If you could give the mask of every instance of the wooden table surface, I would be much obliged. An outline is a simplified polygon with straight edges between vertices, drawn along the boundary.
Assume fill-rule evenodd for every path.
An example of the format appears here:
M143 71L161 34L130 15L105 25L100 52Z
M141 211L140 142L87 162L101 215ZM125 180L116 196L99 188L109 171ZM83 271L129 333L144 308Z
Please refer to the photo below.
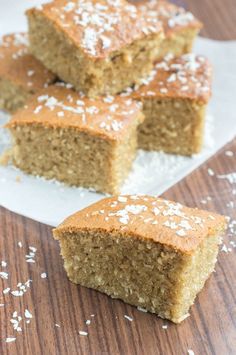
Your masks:
M236 354L236 275L236 258L234 246L236 241L236 221L233 225L232 220L236 220L236 185L231 184L227 179L220 179L216 176L236 171L236 139L199 169L164 194L166 198L173 199L188 205L202 207L228 215L232 218L231 227L225 240L225 251L221 251L216 271L198 297L189 318L180 325L176 326L153 315L141 312L135 308L91 290L76 286L69 282L64 271L57 242L52 239L50 227L19 216L0 207L0 261L7 261L7 267L2 264L0 271L9 271L9 280L0 280L1 289L19 290L18 283L26 284L29 279L29 287L23 287L23 297L17 297L9 293L4 294L0 291L0 354L48 355L53 354L114 354L180 355L187 354L190 349L197 355L208 354ZM217 39L236 39L236 0L187 0L186 5L206 24L202 34ZM11 320L15 311L23 318L18 326L22 328L22 332L15 332ZM33 251L35 263L26 263L26 255ZM9 343L4 342L7 337L16 337L16 341ZM32 313L32 318L25 318L25 309ZM88 331L88 336L79 335L79 331ZM126 319L124 315L132 316L133 322ZM209 175L208 169L212 169L215 175ZM91 320L91 325L86 324L86 320ZM31 247L37 248L36 252ZM162 328L167 324L167 329ZM45 272L47 277L43 278Z

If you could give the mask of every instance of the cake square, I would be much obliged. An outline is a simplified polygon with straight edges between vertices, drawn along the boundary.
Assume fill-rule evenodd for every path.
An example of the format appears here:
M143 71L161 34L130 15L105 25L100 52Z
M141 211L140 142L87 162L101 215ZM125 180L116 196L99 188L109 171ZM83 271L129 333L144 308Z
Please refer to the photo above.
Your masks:
M226 218L219 215L200 210L185 207L181 204L149 196L138 196L118 196L102 200L69 217L57 228L53 232L55 239L59 240L64 266L70 280L75 283L104 292L114 298L118 298L132 305L138 306L176 323L182 322L188 315L189 309L215 267L221 236L226 227Z
M137 126L143 119L140 103L124 98L105 97L98 100L90 99L83 97L74 91L63 86L50 86L29 100L26 107L15 114L6 126L10 131L13 138L14 144L11 154L13 164L27 173L57 180L73 186L80 186L94 189L106 193L117 193L128 174L136 154L137 140Z
M49 71L36 59L32 55L28 53L28 37L26 33L13 33L15 34L4 35L0 42L0 108L10 112L13 112L24 105L27 99L33 94L52 83L56 81L56 76Z
M132 85L147 75L153 67L153 63L158 55L159 45L163 37L162 27L159 22L152 23L134 6L123 0L70 0L56 0L28 11L30 47L31 51L35 57L42 61L46 67L54 72L64 81L71 84L78 90L90 97L96 97L101 95L114 94L121 92L124 88Z
M169 53L171 53L176 56L179 56L186 53L190 53L192 51L193 43L197 35L202 27L202 23L196 19L191 12L187 11L183 8L171 3L167 1L157 0L146 1L136 2L137 7L141 10L144 15L150 17L154 22L156 21L161 22L164 30L165 38L160 44L159 59L161 59Z
M211 95L212 71L212 67L205 57L192 54L186 54L174 59L172 55L166 56L163 61L158 62L151 74L148 78L144 80L142 85L133 89L128 89L128 93L131 97L142 101L145 118L144 122L139 128L138 144L141 149L148 150L163 151L167 153L171 153L189 156L200 152L203 144L206 108Z

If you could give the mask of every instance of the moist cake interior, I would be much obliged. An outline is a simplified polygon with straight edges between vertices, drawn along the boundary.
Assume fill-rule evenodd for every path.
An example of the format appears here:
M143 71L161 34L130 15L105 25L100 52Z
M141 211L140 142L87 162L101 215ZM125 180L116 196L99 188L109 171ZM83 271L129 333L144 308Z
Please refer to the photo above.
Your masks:
M136 126L125 134L122 142L110 141L73 129L64 129L43 127L39 125L32 125L30 126L19 126L11 129L11 133L14 139L14 144L11 155L15 166L30 174L60 181L72 186L81 186L94 189L106 193L118 193L121 186L130 169L136 151L137 141Z
M149 97L144 100L144 106L143 111L146 118L144 122L139 126L138 133L138 145L141 149L148 150L163 151L169 153L185 155L191 155L200 152L202 146L205 118L205 105L189 99L153 98Z
M157 314L161 317L169 319L177 323L181 322L188 314L189 307L193 304L196 295L202 288L206 280L214 268L220 240L218 235L207 238L201 243L193 254L184 254L167 246L151 241L146 241L127 234L115 231L108 233L102 230L91 230L82 230L77 233L59 232L60 245L65 268L69 278L72 282L104 292L114 298L120 299L132 305L143 307L149 311Z

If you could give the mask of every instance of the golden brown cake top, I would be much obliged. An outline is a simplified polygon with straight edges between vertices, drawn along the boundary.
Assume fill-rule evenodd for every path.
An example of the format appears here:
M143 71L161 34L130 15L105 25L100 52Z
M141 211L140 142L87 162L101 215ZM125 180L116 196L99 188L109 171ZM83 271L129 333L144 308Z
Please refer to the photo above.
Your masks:
M55 81L55 75L49 71L36 59L28 53L28 37L26 33L16 33L3 36L0 42L0 77L4 79L8 80L25 89L30 92L34 92L38 90L43 88L49 84Z
M149 1L143 1L136 4L145 16L147 16L152 19L153 22L161 22L164 30L165 36L170 36L174 33L180 31L184 29L192 29L201 30L202 26L201 22L196 19L192 13L187 11L183 8L175 5L167 1L157 0L151 0Z
M58 30L63 31L66 36L78 47L82 48L86 55L93 58L104 58L114 51L118 51L122 48L147 35L155 34L159 34L163 35L162 27L160 23L151 21L148 17L144 17L138 9L124 0L53 0L52 2L28 11L29 15L36 13L40 13L49 20L54 23Z
M128 88L126 92L136 99L147 98L179 98L196 100L199 102L207 103L209 100L211 95L212 73L212 67L209 62L205 57L197 55L190 53L192 54L186 54L176 58L169 54L162 61L158 62L148 78L147 78L142 81L143 85L137 86L133 89Z
M136 125L144 120L141 111L141 104L131 99L118 97L108 96L98 99L89 99L62 84L60 85L53 85L30 98L26 106L15 114L7 126L9 128L21 125L33 125L37 124L50 127L74 128L78 130L87 132L91 134L106 137L113 140L121 140L128 127Z
M64 221L55 231L55 236L60 238L60 232L66 232L70 233L77 232L82 229L95 230L99 229L109 233L115 230L145 240L152 240L181 251L185 253L189 253L197 248L204 238L223 232L226 226L226 222L225 217L202 210L189 208L177 203L150 196L143 196L134 195L132 196L121 196L108 198L104 199L73 215Z

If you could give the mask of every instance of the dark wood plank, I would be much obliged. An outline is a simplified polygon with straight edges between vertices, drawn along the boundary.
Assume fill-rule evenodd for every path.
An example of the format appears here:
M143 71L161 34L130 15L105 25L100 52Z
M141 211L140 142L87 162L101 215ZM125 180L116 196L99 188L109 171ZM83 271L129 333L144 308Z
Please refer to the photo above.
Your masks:
M236 39L235 21L236 17L236 5L235 0L223 0L225 1L217 0L196 0L198 1L190 0L185 0L186 6L189 10L193 12L204 24L204 28L201 34L205 36L213 39L224 40L229 40Z
M33 280L23 297L15 297L10 294L0 294L0 302L5 304L0 310L0 354L22 354L26 355L37 354L113 354L184 355L191 348L196 354L235 354L236 344L235 270L236 266L235 250L228 253L221 252L216 270L199 296L191 312L191 317L178 326L162 320L153 315L140 312L135 308L91 290L76 286L69 282L64 271L57 243L52 239L51 228L14 214L0 207L0 262L4 260L8 261L8 266L0 270L9 272L9 280L0 280L2 290L8 287L15 289L18 282L24 283L29 279ZM236 195L231 194L234 186L226 180L217 178L218 175L235 171L236 163L236 139L195 172L164 194L165 198L177 200L190 206L197 206L229 215L236 220L236 213L229 203L233 202L236 206ZM187 5L198 17L207 23L203 34L217 38L227 39L236 37L236 29L234 25L236 19L235 8L235 0L197 0L188 0ZM14 332L10 320L15 310L22 316L26 308L34 315L29 325L22 320L22 334ZM37 248L35 263L26 263L25 258L30 246ZM10 336L16 336L16 342L6 344L4 339ZM229 233L225 240L227 247L233 247L228 243L234 239ZM208 171L209 167L215 172L216 176L209 176ZM89 332L87 337L79 335L80 330ZM224 153L229 150L235 153L231 158ZM133 318L132 323L124 318L125 314ZM45 280L40 277L45 272L49 275ZM92 320L90 325L84 324L87 319ZM18 242L22 242L22 248L18 247ZM168 329L163 329L162 325L167 325Z

